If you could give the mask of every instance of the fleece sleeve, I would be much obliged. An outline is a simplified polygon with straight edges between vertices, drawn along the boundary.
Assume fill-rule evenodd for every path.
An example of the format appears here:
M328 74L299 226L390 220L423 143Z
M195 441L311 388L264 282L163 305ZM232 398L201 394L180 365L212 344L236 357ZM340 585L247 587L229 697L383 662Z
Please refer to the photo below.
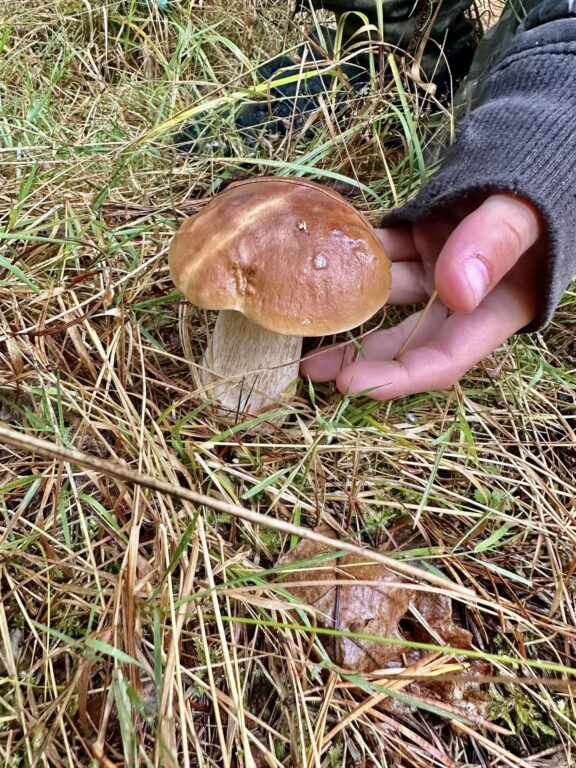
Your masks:
M538 329L549 320L576 270L576 0L546 0L528 15L505 52L482 83L473 108L463 121L436 174L425 184L415 200L384 218L382 225L387 226L413 222L468 196L506 191L531 201L539 210L544 223L549 252L540 311L536 320L527 330Z

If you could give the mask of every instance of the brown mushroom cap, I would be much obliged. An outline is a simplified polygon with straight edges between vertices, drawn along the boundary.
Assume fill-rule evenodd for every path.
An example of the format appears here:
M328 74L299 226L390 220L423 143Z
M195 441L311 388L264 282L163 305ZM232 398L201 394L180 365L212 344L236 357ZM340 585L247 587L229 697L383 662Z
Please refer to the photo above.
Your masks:
M169 251L170 272L174 282L193 304L208 309L231 309L239 311L255 323L273 332L301 336L316 336L341 332L356 327L376 313L386 301L390 288L390 262L374 230L361 214L339 194L319 184L297 178L266 177L232 184L194 216L186 220L175 235Z

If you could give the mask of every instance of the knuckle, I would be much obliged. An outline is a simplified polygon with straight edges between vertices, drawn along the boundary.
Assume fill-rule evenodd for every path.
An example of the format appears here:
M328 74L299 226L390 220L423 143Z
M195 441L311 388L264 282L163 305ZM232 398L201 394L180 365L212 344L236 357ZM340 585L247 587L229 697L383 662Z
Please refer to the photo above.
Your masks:
M524 249L524 234L519 226L508 219L502 219L501 226L500 248L502 253L497 255L503 257L508 261L512 260L515 261L522 253Z
M453 353L441 343L437 341L432 341L428 344L435 352L442 363L441 370L439 370L437 377L437 386L441 389L450 388L460 380L468 370L468 367L454 357Z

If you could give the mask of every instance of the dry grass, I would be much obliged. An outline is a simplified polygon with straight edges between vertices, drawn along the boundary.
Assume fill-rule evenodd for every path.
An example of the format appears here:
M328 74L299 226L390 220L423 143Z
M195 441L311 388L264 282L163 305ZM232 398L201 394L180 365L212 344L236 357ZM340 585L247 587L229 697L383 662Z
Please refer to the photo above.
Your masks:
M230 179L261 173L298 173L340 186L369 215L411 194L424 174L422 155L443 111L402 73L392 71L340 126L326 103L322 131L309 143L300 142L297 130L256 150L242 145L232 126L231 114L254 83L254 66L300 39L283 3L252 4L168 2L167 11L147 3L58 1L2 9L0 160L1 166L0 417L10 430L49 442L40 453L3 433L0 474L0 756L6 766L160 765L165 766L568 766L574 764L575 709L572 671L575 651L575 331L576 297L571 292L546 333L513 340L451 391L417 396L387 405L342 398L328 388L301 386L291 404L255 421L234 423L218 415L194 387L194 366L212 320L181 305L167 275L166 252L176 222ZM456 615L473 634L475 650L492 660L486 690L493 702L488 720L458 715L448 702L413 701L399 712L389 706L418 675L458 675L466 657L435 647L421 665L394 679L389 672L365 675L339 669L328 658L310 612L295 609L280 578L279 560L299 539L290 524L312 529L322 523L333 536L424 566L423 577L441 573L454 584ZM140 145L136 140L192 106L231 142L229 156L183 156L171 148L167 129ZM247 518L238 509L267 516L275 527Z

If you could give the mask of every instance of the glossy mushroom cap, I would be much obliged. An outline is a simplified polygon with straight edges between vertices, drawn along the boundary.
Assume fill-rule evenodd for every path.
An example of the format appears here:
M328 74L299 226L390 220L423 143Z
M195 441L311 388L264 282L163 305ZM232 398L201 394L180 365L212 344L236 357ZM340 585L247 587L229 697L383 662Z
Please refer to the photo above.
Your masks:
M390 262L374 230L361 214L339 194L319 184L302 179L265 177L236 183L217 196L196 215L186 220L174 237L169 254L170 273L175 284L193 304L208 309L232 309L241 312L253 322L273 332L301 336L317 336L345 331L364 323L384 305L390 290Z

